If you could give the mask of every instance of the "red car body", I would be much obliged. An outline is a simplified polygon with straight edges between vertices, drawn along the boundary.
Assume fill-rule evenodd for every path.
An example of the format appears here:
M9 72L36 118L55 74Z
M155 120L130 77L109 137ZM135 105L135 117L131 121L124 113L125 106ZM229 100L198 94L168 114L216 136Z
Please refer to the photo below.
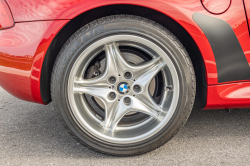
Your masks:
M215 59L215 53L211 46L211 42L208 39L203 30L195 21L193 17L195 13L200 13L227 22L234 32L243 51L245 59L249 68L250 60L250 39L249 35L250 9L250 1L236 0L201 0L187 0L183 1L171 0L94 0L24 0L6 0L13 15L14 25L7 29L0 30L0 86L13 95L21 99L38 103L47 104L49 100L45 101L41 98L44 89L40 88L43 84L42 72L46 54L49 55L48 50L62 30L71 20L92 10L96 10L111 5L125 5L138 6L158 12L172 19L184 29L192 38L196 44L201 54L204 63L206 88L205 101L204 109L239 108L246 107L250 107L250 79L243 79L228 81L219 81L218 76L218 63ZM238 68L236 63L228 63L227 67L231 67Z

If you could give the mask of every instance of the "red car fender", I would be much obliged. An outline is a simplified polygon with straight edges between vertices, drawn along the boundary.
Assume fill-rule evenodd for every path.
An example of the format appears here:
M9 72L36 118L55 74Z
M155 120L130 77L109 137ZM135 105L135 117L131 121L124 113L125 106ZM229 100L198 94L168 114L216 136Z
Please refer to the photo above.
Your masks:
M37 0L36 1L32 0L23 1L19 0L8 0L11 9L14 16L15 21L19 22L35 20L67 19L72 19L79 15L92 9L108 5L125 4L141 6L155 10L162 13L178 22L191 36L193 38L201 52L205 63L207 76L207 84L217 84L217 71L213 54L213 52L208 41L206 37L198 25L194 22L192 17L195 12L210 14L204 8L199 0L178 1L170 0L153 0L145 2L145 0L125 0L99 0L95 1L83 0L79 0L51 1L47 0L43 1Z
M0 72L0 85L7 91L11 94L21 99L28 101L40 103L44 104L41 98L40 89L40 76L44 57L49 46L55 36L59 31L69 20L59 20L57 21L40 21L34 22L16 23L13 28L0 31Z

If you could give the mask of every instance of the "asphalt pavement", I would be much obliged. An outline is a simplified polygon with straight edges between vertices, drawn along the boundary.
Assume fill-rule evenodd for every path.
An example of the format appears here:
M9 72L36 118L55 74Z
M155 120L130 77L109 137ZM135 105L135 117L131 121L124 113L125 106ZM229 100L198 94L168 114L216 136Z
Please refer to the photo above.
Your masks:
M125 165L154 165L171 165L240 165L238 166L250 165L250 109L235 109L228 113L224 110L205 110L207 111L197 110L193 111L185 127L169 142L163 146L151 152L139 156L127 157L116 157L105 155L95 152L80 144L65 130L51 104L46 106L23 101L12 96L0 88L0 166L11 165L37 166L42 165L56 165L60 166L77 165L91 165L95 166L100 165L112 165L116 166Z

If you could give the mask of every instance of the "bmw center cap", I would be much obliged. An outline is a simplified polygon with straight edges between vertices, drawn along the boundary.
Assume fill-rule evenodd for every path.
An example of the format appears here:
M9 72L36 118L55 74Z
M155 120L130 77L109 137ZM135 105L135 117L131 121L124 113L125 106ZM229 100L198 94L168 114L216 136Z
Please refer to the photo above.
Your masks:
M129 84L125 82L120 82L117 87L117 91L121 94L125 94L129 92L130 88Z

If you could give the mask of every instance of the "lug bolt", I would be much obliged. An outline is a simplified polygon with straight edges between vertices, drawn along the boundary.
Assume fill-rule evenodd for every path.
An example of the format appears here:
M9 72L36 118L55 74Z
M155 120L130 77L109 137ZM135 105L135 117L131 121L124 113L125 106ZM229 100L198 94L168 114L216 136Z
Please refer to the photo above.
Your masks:
M132 73L130 72L125 72L124 76L126 79L130 79L132 77Z
M112 85L113 84L116 82L116 78L113 76L112 75L109 79L109 81Z
M139 85L135 85L133 88L136 93L137 91L137 93L141 91L141 87Z
M129 105L131 103L131 99L129 97L125 97L124 99L124 103L125 105Z
M109 95L110 100L111 99L115 99L116 98L116 94L113 92L112 91Z

